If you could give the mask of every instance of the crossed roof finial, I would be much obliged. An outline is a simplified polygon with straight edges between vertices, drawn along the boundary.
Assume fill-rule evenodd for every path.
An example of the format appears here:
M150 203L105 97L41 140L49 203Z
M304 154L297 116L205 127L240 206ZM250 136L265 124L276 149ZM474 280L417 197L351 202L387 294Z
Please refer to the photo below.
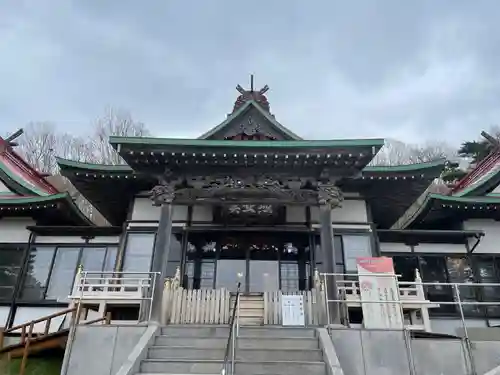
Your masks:
M250 90L244 90L242 86L238 84L236 87L237 91L241 93L242 95L249 92L251 93L256 92L261 95L265 94L269 89L269 87L270 86L266 85L264 87L257 91L254 90L254 76L252 73L250 76Z

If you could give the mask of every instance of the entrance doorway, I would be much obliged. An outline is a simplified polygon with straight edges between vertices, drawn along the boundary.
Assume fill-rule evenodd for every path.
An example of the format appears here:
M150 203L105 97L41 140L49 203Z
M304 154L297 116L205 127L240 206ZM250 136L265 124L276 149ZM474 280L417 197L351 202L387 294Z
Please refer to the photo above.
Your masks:
M241 282L241 291L246 293L282 290L293 291L309 288L311 271L309 233L269 232L258 232L222 231L220 232L193 232L188 235L188 249L185 270L188 286L192 288L211 288L225 288L231 291L236 291L237 282Z

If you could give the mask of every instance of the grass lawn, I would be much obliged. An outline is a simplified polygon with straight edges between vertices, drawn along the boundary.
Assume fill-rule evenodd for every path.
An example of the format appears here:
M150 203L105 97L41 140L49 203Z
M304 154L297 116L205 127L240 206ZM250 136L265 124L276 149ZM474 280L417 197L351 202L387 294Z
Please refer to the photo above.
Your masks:
M29 357L28 360L25 375L59 375L62 363L62 356L45 356L43 357ZM0 375L18 375L21 359L14 359L9 362L5 359L0 359Z

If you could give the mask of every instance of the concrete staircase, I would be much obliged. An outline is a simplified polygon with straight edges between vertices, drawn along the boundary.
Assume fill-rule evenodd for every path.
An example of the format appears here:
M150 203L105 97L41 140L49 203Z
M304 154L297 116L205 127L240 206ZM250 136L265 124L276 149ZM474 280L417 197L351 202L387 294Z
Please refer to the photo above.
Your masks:
M240 334L237 341L235 369L235 375L326 375L327 371L319 344L315 329L303 328L261 327L240 327ZM140 363L140 375L153 374L220 374L222 368L225 349L230 328L219 326L169 326L162 328L161 335L157 336L153 346L149 348L148 356Z
M240 320L240 324L246 326L259 326L264 324L264 298L263 293L248 293L240 295L240 307L239 312ZM230 302L230 313L231 315L234 304L235 295L232 295Z

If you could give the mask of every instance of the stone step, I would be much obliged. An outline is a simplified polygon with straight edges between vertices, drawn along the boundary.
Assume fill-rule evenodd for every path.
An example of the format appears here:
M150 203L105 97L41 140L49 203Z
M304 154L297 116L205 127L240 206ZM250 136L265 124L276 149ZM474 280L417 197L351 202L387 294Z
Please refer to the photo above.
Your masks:
M321 349L262 349L258 348L250 349L243 349L239 348L236 352L236 359L240 361L256 362L277 361L295 361L318 362L324 361Z
M235 374L240 375L306 375L326 375L326 366L324 362L314 362L292 361L279 361L257 362L251 362L237 361L235 364Z
M273 326L267 326L263 327L240 327L239 332L239 336L264 337L273 337L277 338L298 337L314 338L316 334L316 330L313 328L300 328ZM189 326L172 326L162 327L161 334L166 336L207 338L211 337L218 338L216 337L227 338L229 334L229 326L199 326L191 325Z
M226 347L228 338L226 337L198 337L194 336L188 337L184 337L168 336L160 335L155 338L154 346L172 346L191 347L219 349Z
M189 347L160 346L159 346L154 346L148 350L147 359L186 359L209 360L223 360L225 353L225 348L213 349L209 348Z
M326 365L322 362L308 362L286 361L252 362L240 361L235 361L235 373L238 375L276 375L326 375ZM223 361L203 360L184 360L146 359L141 362L140 369L140 373L161 374L197 374L220 373L223 365Z
M238 349L264 349L264 350L277 348L285 350L288 349L319 349L318 339L314 338L294 337L281 338L269 337L258 337L240 336L238 339Z
M238 349L236 352L236 359L243 361L252 361L256 362L265 361L306 361L311 362L318 361L322 361L322 352L318 349L289 349L285 350L281 349ZM180 347L156 346L149 349L147 359L168 359L172 360L179 359L208 360L223 360L225 353L225 349L213 349L193 347Z
M223 365L223 360L187 360L178 359L174 360L156 359L144 359L140 365L140 373L165 374L195 374L220 373Z

